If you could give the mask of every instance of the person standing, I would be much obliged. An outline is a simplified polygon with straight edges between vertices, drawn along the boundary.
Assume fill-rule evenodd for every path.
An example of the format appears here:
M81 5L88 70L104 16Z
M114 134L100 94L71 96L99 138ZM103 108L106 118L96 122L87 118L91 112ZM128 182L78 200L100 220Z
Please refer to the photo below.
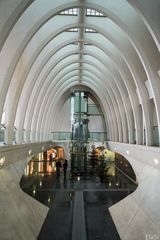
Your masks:
M50 164L52 163L52 152L49 156Z
M58 159L56 163L56 173L58 178L60 175L60 169L62 166L62 165L59 159Z
M64 176L66 176L66 172L68 165L68 163L66 159L65 160L65 161L63 165L63 168Z

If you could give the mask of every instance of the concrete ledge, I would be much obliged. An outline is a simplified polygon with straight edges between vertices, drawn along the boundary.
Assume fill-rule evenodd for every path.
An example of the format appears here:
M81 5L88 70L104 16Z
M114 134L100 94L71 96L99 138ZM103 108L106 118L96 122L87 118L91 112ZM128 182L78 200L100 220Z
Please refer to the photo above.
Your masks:
M48 142L47 144L42 143L40 144L34 144L23 146L15 146L5 147L5 151L0 149L0 153L4 155L7 160L3 166L0 170L0 206L0 239L7 240L14 240L12 239L21 240L36 240L43 223L46 217L48 212L48 208L44 205L32 198L21 190L19 183L24 170L28 162L32 156L42 151L42 147L44 147L43 151L44 150L50 147ZM33 152L29 157L28 149L29 149ZM25 158L21 157L25 156Z
M109 210L116 226L118 232L122 240L138 240L136 239L144 240L148 239L147 236L155 236L155 235L160 237L160 233L159 226L154 223L148 215L132 198L132 193L131 195L127 197L113 206L109 208Z
M140 145L125 144L121 143L109 142L109 149L115 152L117 152L125 156L132 166L135 172L137 179L139 185L135 192L130 195L129 196L113 206L109 209L122 240L153 239L155 235L157 238L155 239L160 239L160 209L159 205L160 197L160 148L140 146Z
M0 159L3 158L4 158L4 162L3 165L0 165L0 169L1 168L5 167L15 162L20 161L23 159L26 159L28 156L28 159L31 159L32 157L40 152L45 151L50 148L53 144L51 141L47 141L47 142L36 143L24 144L17 145L5 146L0 147Z

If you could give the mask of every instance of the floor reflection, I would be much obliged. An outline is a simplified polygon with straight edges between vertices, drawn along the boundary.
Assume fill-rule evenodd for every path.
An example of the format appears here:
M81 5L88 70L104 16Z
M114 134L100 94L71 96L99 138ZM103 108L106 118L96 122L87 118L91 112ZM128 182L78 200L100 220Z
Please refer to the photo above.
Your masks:
M136 189L137 185L125 176L122 172L117 169L112 162L111 165L112 170L108 173L104 181L102 183L97 176L88 176L90 175L81 176L71 175L69 171L65 177L61 171L61 176L57 179L54 168L54 163L50 163L49 161L45 162L40 162L41 168L46 171L40 172L36 172L39 167L37 162L33 164L32 175L29 170L28 175L24 174L21 180L20 184L23 190L33 197L40 201L48 206L52 202L52 198L47 197L44 200L44 191L47 195L47 192L59 190L70 190L81 189L85 190L90 189L95 189L100 190L104 189L110 191L123 191L128 192L128 194L132 192ZM52 171L47 171L51 169L52 167Z
M88 175L81 176L71 175L69 171L67 173L65 177L61 171L61 176L57 178L56 175L53 163L41 161L40 163L33 163L33 167L29 169L28 174L25 173L22 178L20 184L22 188L25 192L50 208L49 212L39 235L38 240L44 240L54 239L63 240L64 238L70 240L71 238L73 216L74 200L75 191L83 191L87 239L90 240L99 239L103 240L110 239L120 239L109 212L108 208L134 191L137 187L137 185L123 174L120 170L116 168L114 163L112 162L110 166L110 171L108 171L103 183L98 176Z
M55 165L55 161L44 160L38 161L40 160L33 160L35 159L31 160L27 166L27 168L25 170L24 175L29 176L34 176L40 173L44 174L49 173L54 173L56 169Z

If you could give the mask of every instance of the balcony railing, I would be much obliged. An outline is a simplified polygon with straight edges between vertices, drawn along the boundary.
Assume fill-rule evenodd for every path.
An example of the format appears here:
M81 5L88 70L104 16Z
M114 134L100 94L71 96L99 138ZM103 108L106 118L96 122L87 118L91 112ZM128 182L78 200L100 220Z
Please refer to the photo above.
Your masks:
M101 108L94 104L88 104L88 113L102 113L102 112Z
M91 141L106 141L107 140L107 136L106 132L90 132L89 135L88 140Z
M52 134L52 140L63 141L69 140L70 142L71 138L71 132L54 132L50 133Z
M52 140L55 141L71 141L72 133L70 132L52 132ZM107 136L106 132L90 132L88 135L88 141L105 141L107 140Z

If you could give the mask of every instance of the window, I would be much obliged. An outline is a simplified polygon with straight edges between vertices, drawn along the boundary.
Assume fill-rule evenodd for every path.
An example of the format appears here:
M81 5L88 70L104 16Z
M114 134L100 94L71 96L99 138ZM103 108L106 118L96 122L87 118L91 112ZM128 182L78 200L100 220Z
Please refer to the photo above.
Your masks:
M86 15L89 16L104 16L104 14L92 9L87 9Z
M86 33L95 33L97 32L93 29L87 28L85 30Z
M68 9L64 11L60 12L60 15L78 15L78 11L77 8L72 8L74 9Z
M84 41L84 45L93 45L91 43L85 42Z
M68 32L78 32L78 28L71 28L69 29L65 30Z

